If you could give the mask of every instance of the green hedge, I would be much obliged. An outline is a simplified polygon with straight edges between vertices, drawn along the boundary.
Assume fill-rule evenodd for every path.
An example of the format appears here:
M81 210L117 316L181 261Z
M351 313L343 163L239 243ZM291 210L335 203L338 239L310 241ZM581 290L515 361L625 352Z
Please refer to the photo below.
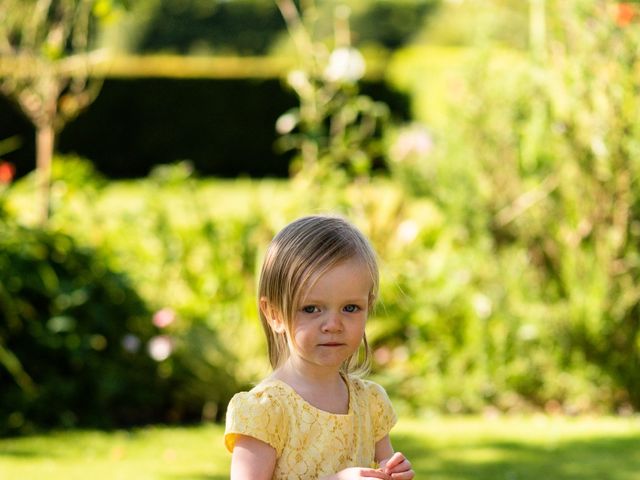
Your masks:
M147 175L155 165L188 159L200 174L227 177L242 175L257 177L271 176L287 177L291 154L277 151L274 145L277 137L275 130L276 118L296 104L295 96L277 79L256 80L248 79L221 80L217 79L111 78L106 80L100 95L89 108L62 131L58 140L58 152L74 153L90 159L99 171L112 178L133 178ZM0 139L19 134L22 148L7 155L7 159L15 162L20 176L34 168L34 130L17 111L0 98ZM362 90L374 98L388 103L397 118L408 118L409 109L407 96L390 89L385 83L379 81L363 84Z

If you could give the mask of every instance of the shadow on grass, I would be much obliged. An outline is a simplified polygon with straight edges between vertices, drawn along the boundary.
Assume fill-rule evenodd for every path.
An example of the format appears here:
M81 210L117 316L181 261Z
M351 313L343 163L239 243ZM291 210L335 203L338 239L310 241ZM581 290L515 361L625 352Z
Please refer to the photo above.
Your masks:
M557 443L539 444L526 444L515 442L486 440L460 444L447 450L428 447L430 442L418 436L406 435L399 435L394 438L396 448L404 452L411 461L416 472L416 478L428 478L432 480L536 480L542 478L552 480L640 480L640 436L630 437L601 437L585 440L565 440Z
M8 447L0 448L0 458L4 457L25 458L29 458L42 457L42 453L40 450L32 448Z

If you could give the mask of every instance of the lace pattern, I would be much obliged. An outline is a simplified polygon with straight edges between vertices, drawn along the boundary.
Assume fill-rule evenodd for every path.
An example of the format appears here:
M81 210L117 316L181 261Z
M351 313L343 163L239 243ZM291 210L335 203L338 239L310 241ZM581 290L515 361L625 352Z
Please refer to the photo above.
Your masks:
M347 414L335 414L318 409L304 400L287 384L278 380L265 381L249 391L236 394L230 402L227 412L225 443L228 450L232 452L238 435L248 435L269 444L276 450L277 458L273 479L316 479L321 476L333 474L345 468L359 466L373 466L376 442L384 437L396 422L397 418L386 393L382 387L373 382L352 377L346 378L349 389L349 410Z

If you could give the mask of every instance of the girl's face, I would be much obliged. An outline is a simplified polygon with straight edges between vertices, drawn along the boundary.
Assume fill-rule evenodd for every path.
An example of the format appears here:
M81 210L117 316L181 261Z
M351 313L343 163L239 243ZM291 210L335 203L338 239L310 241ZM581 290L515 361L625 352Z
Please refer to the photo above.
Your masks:
M300 366L316 369L339 369L343 362L351 356L359 347L364 335L372 285L371 275L365 264L360 259L352 258L336 265L314 280L311 285L301 296L301 302L297 307L292 327L291 335L293 342L289 339L290 360L295 362Z

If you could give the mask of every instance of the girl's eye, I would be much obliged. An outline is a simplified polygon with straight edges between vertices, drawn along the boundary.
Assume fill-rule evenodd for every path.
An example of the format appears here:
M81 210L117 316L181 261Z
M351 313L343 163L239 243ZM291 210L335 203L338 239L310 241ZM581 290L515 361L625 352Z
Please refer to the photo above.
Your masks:
M319 310L316 306L310 305L302 308L302 312L310 314L318 312Z
M354 313L360 310L360 309L361 308L356 305L351 304L344 307L344 310L348 313Z

